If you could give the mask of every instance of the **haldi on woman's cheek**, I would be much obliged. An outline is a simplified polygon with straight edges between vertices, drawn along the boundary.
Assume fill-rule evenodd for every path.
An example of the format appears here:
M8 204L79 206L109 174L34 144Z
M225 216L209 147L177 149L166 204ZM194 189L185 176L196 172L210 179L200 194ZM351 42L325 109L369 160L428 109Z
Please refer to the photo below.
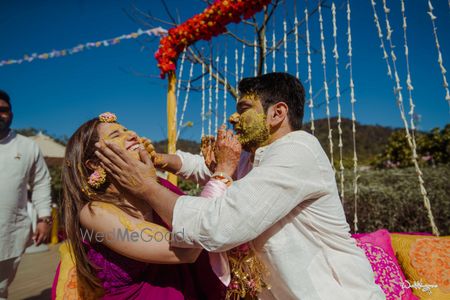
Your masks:
M132 156L139 159L139 151L134 151L140 147L140 140L136 133L127 129L121 125L116 123L108 123L99 125L99 131L100 141L108 141L113 143L117 145L121 148L129 151Z

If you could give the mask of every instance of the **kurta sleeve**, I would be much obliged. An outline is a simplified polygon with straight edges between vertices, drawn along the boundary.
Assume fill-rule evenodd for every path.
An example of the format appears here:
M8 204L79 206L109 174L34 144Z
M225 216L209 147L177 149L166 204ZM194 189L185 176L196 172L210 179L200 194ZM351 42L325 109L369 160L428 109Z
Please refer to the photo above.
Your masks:
M212 174L206 165L204 159L201 155L197 155L177 150L176 155L180 158L182 162L182 166L180 170L176 174L186 179L191 180L203 186L208 182Z
M46 164L43 156L37 145L34 145L33 151L34 157L34 161L32 166L30 170L29 183L32 194L31 200L35 207L38 215L38 217L45 217L51 215L51 178Z
M223 196L212 199L208 199L201 197L183 196L178 199L174 208L173 227L174 232L183 232L183 239L173 240L173 245L180 247L190 247L199 245L209 251L218 252L227 250L254 239L261 234L286 215L303 201L316 199L330 192L330 187L325 184L329 170L329 163L318 162L317 153L307 145L296 141L287 143L279 143L270 147L263 156L258 166L254 167L245 177L237 181L227 190Z

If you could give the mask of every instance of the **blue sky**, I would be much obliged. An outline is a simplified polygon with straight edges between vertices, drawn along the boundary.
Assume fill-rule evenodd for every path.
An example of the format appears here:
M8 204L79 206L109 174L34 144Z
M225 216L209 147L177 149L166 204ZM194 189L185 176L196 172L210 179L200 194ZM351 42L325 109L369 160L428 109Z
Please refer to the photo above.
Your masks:
M121 122L131 129L154 140L160 140L166 137L166 80L159 79L154 54L158 45L158 39L147 41L141 39L125 41L114 46L88 50L74 55L42 61L0 67L0 88L9 92L12 98L15 116L13 128L33 127L46 130L56 136L71 135L76 128L88 119L106 111L116 112ZM159 0L127 1L123 0L99 1L74 0L58 1L54 0L34 1L0 1L0 60L21 57L25 54L49 52L53 49L71 48L81 43L97 41L148 28L129 16L134 6L159 18L169 20ZM386 65L383 61L369 0L352 0L353 58L357 120L364 124L378 124L396 127L402 126L399 112L392 91L393 84L386 75ZM445 97L430 20L427 11L426 1L406 1L411 70L417 112L420 116L420 128L424 130L443 126L449 122L449 109ZM338 34L343 112L344 117L350 117L346 50L346 18L343 1L337 0ZM450 11L446 0L434 0L435 12L444 64L450 71ZM391 8L391 21L400 77L405 87L405 70L401 22L400 1L387 1ZM189 103L184 121L193 121L194 127L183 129L181 137L198 140L200 136L200 93L192 92L189 96ZM323 9L327 55L327 74L331 96L335 96L334 77L334 63L332 55L331 14L330 9ZM172 12L183 21L204 9L205 3L199 0L185 1L166 0ZM240 57L242 48L232 38L213 38L213 53L221 58L228 54L230 73L234 73L234 49L238 47ZM282 20L287 14L288 24L293 24L293 0L288 0L286 4L280 6L274 22L278 39L282 33ZM314 54L313 59L313 88L316 93L324 82L320 54ZM318 15L313 15L310 20L310 27L313 47L320 50ZM300 77L303 81L307 75L305 45L300 41ZM253 51L247 48L244 76L253 75ZM250 29L243 25L230 25L230 29L248 39L252 39ZM294 43L289 41L289 72L295 74ZM296 1L297 10L302 18L305 5L313 9L316 1ZM277 70L283 71L283 51L277 53ZM325 117L325 106L315 108L316 118ZM229 94L227 115L234 111L234 102ZM384 30L384 13L378 0L378 13ZM336 115L336 99L331 99L331 114ZM320 94L315 100L318 104L324 101L324 95ZM152 26L171 27L161 23L153 22ZM306 108L305 121L309 121L309 110ZM186 79L188 65L184 65L184 74ZM198 43L199 48L206 47L207 43ZM199 74L201 69L197 65L194 73ZM221 102L218 115L223 115ZM299 32L304 33L305 27L301 25ZM229 80L234 85L234 74ZM271 70L271 57L267 61ZM182 91L180 102L185 99ZM407 103L407 93L403 94Z

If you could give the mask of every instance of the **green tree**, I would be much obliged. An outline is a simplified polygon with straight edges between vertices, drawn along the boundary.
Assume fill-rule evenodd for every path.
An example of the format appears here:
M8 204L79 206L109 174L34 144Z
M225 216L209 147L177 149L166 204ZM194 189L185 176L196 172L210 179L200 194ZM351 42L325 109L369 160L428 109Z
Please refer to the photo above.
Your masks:
M450 162L450 124L447 124L443 129L435 128L428 132L416 132L415 135L418 159L420 164L428 164L432 165L439 164L445 164ZM374 161L373 164L379 167L408 167L413 165L412 158L412 153L407 141L405 132L402 130L397 130L391 134L385 147L381 154L378 155Z

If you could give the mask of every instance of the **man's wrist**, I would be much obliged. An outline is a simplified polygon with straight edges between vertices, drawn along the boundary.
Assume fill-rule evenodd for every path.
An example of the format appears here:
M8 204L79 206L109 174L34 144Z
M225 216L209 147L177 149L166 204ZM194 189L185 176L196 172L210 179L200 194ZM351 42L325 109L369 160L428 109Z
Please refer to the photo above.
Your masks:
M44 223L50 226L53 224L53 218L51 216L47 216L45 217L41 217L37 219L37 223Z

